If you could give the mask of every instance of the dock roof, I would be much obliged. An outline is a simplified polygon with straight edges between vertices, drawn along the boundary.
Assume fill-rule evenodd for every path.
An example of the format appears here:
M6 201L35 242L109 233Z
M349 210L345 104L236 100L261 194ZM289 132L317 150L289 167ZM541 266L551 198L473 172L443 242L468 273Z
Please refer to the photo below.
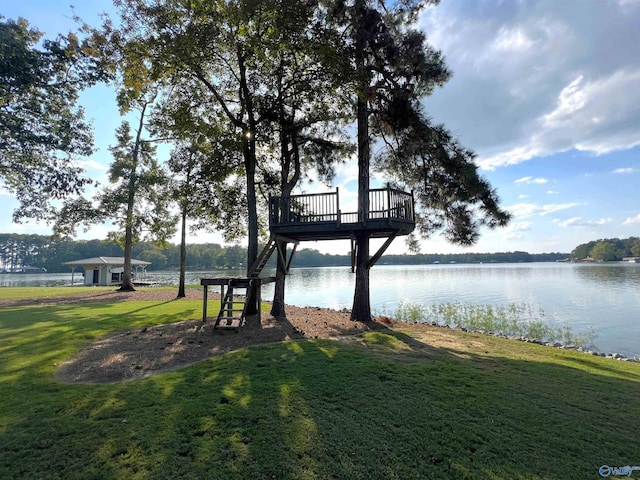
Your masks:
M64 265L98 265L102 264L107 265L113 265L120 266L124 265L124 257L105 257L101 256L99 257L95 257L84 259L65 262L61 263ZM139 265L144 266L152 264L149 262L135 259L131 259L131 265Z

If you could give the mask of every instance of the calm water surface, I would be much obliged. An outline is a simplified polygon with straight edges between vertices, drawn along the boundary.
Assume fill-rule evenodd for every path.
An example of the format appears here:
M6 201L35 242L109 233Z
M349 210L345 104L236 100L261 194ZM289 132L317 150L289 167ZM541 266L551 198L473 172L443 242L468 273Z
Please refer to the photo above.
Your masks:
M411 266L376 266L371 271L371 304L375 313L385 313L392 316L401 302L424 304L458 302L474 304L507 305L511 303L525 303L544 312L544 320L555 325L569 324L576 335L591 329L596 333L595 345L599 351L640 357L640 264L585 265L560 263L528 263L522 264L441 265ZM339 309L352 307L354 276L348 267L294 268L287 280L286 303L301 306L315 306ZM71 274L35 274L31 275L0 275L0 285L37 285L70 284ZM164 284L177 284L177 272L148 272L147 280ZM199 284L199 278L242 274L242 272L189 272L187 283ZM273 290L267 286L262 298L270 299Z
M640 356L640 264L585 265L561 263L532 263L526 264L438 265L418 266L375 266L371 272L371 301L374 312L393 315L401 301L424 305L453 302L476 304L505 305L512 303L525 303L544 312L544 321L557 326L568 324L576 335L591 330L596 334L595 345L599 351L620 353L630 356ZM351 308L353 296L354 277L347 268L294 269L288 280L286 303L303 306L319 306L335 308Z

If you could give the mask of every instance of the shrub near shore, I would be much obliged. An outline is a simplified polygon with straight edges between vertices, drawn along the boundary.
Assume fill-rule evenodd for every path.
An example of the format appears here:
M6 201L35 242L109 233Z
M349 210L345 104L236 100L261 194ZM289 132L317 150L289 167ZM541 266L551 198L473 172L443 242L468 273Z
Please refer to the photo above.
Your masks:
M393 327L333 340L308 340L251 347L197 363L190 367L141 380L107 385L63 385L54 380L55 366L102 334L198 316L201 304L190 300L167 303L129 301L82 304L2 306L0 327L0 478L153 478L272 479L367 478L373 479L464 478L522 479L597 478L600 466L638 465L640 366L531 344L424 325L394 323Z
M421 322L461 329L465 331L502 336L506 338L522 340L547 345L585 350L593 346L595 335L592 329L584 333L575 334L569 325L555 327L543 321L544 312L541 308L537 310L527 304L511 304L504 306L481 305L449 302L440 304L424 305L405 303L401 303L396 312L395 317L399 320L407 322Z

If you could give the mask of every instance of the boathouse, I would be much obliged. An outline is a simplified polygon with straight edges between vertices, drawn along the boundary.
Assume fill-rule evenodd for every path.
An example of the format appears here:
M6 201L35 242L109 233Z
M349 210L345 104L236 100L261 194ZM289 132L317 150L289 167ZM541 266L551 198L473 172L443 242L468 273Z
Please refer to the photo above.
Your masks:
M124 271L124 257L101 257L96 257L66 262L62 265L67 265L71 267L72 275L72 284L74 284L74 279L75 269L78 267L83 267L84 285L91 286L114 286L122 284L122 275ZM152 263L140 260L132 259L131 264L134 279L143 277L147 266Z

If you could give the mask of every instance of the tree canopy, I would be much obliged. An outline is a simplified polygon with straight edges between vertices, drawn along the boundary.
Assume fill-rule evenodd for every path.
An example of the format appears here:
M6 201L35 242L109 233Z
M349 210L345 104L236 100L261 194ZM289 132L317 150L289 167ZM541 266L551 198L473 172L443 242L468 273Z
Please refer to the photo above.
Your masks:
M122 256L122 245L111 240L73 240L69 238L55 238L43 235L29 235L0 233L0 271L16 271L26 266L46 269L49 272L69 272L68 267L62 265L63 262L99 256ZM413 265L461 263L496 263L553 262L566 259L569 253L555 253L533 254L521 251L514 252L441 254L435 253L412 255L386 255L384 262L390 265ZM187 244L186 267L188 271L205 271L231 269L240 269L245 259L245 249L239 245L205 244ZM160 246L155 242L142 241L133 245L133 257L153 263L148 267L148 271L167 270L178 270L180 263L180 245L169 243ZM314 249L307 249L298 250L293 263L294 268L334 266L343 266L346 270L350 265L351 259L349 254L324 254ZM276 268L276 259L272 258L266 268Z
M217 2L197 1L115 0L119 16L117 25L107 18L100 29L83 29L91 34L90 42L82 45L78 52L95 57L86 72L99 71L98 66L116 74L124 87L118 99L123 110L151 88L159 94L150 105L154 129L190 150L176 151L174 159L198 159L199 164L172 162L177 188L190 189L182 180L194 174L215 186L214 209L194 208L189 211L222 227L229 238L247 233L247 269L257 257L259 237L265 226L260 213L266 193L289 194L308 171L314 171L320 178L331 179L334 165L351 152L345 133L353 120L357 126L359 220L367 221L369 181L372 166L398 187L415 191L419 232L426 236L442 230L449 241L469 246L477 240L481 227L493 228L507 224L510 215L501 208L495 191L478 173L472 150L462 146L444 126L431 121L421 101L451 77L441 54L428 44L425 33L414 27L419 12L426 5L438 2L411 0L388 2L377 0L226 0ZM371 317L368 297L369 233L357 232L356 286L352 319L367 320ZM132 147L121 144L122 158L144 153L146 142L139 143L139 133ZM66 191L77 192L87 180L76 175L65 183ZM121 168L119 176L125 185L140 177ZM80 217L86 206L79 202L71 213ZM98 77L77 77L87 83ZM188 211L182 208L184 226Z
M29 218L51 221L54 216L51 200L60 199L79 193L90 180L83 176L83 170L74 160L76 156L88 155L92 152L93 140L91 125L84 117L83 108L75 106L81 89L107 79L110 74L88 43L73 33L58 36L55 40L43 39L43 34L23 19L6 20L0 15L0 180L6 190L16 196L20 203L12 218L17 222Z
M579 245L571 251L571 257L576 260L580 260L590 258L594 260L607 261L619 261L626 257L633 257L640 256L640 238L636 237L630 237L625 239L613 238L593 240Z
M311 167L323 178L331 178L332 166L350 148L336 125L349 117L349 97L334 74L340 36L324 19L318 1L291 1L157 2L145 0L121 0L116 2L121 20L117 29L108 20L97 34L98 43L116 45L114 58L127 59L130 68L123 69L123 76L135 79L136 71L143 71L149 77L171 87L164 90L160 107L156 109L156 128L197 151L209 171L226 171L226 178L217 177L208 179L215 185L215 212L206 209L193 209L202 221L206 218L222 228L227 238L236 238L244 233L248 239L246 267L250 268L257 256L259 237L266 225L258 212L269 194L292 190ZM205 154L213 151L224 154L206 159ZM220 168L215 162L224 163L232 168ZM240 185L242 197L236 196Z

